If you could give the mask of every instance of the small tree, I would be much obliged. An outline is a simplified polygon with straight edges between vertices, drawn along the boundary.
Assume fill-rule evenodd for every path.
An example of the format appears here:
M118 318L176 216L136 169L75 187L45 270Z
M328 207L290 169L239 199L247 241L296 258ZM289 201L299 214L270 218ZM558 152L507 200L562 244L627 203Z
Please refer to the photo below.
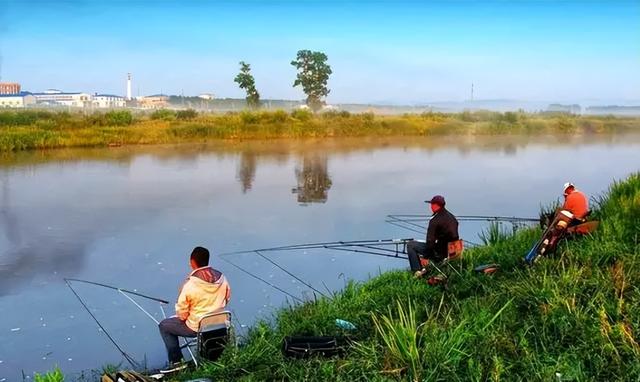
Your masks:
M327 83L332 71L330 67L327 63L328 58L325 53L306 50L299 50L296 59L290 63L298 70L297 78L293 84L294 87L301 86L304 92L307 96L306 103L314 112L319 110L325 104L322 97L326 97L330 91L327 87Z
M247 105L251 108L260 108L260 96L255 86L255 80L253 76L250 71L250 65L241 60L240 65L240 73L235 77L234 81L239 84L239 88L246 90L246 99Z

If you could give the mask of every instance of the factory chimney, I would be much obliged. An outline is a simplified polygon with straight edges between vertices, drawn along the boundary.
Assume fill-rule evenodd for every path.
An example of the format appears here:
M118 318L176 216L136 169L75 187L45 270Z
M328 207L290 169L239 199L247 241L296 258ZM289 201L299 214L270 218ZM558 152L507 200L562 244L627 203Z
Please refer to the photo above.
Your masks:
M126 98L127 100L131 100L132 99L131 82L131 73L128 73L127 76L127 81Z

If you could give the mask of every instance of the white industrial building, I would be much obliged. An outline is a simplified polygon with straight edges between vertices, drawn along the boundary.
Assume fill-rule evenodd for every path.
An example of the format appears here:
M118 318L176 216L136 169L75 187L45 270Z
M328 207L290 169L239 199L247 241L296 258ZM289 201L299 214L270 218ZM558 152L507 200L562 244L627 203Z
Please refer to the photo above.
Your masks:
M95 94L92 98L92 104L94 108L122 108L126 107L126 101L124 97L119 96L115 95L101 94Z
M91 106L92 100L91 94L79 92L63 92L55 89L51 89L41 93L33 93L36 103L45 105L73 107L87 107Z
M19 94L0 94L0 108L23 108L27 107L36 103L36 99L33 95L26 93L21 93Z

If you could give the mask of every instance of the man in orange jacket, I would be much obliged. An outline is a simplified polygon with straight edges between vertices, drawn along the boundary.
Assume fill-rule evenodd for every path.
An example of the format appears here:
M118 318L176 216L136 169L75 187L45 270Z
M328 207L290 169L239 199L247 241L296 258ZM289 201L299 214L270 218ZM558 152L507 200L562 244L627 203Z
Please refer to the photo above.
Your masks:
M588 200L584 193L576 189L576 187L571 183L569 182L564 184L564 193L565 201L561 209L570 212L573 216L574 222L582 222L588 214L589 210Z
M567 228L583 223L589 212L588 200L583 192L579 191L572 183L568 182L563 186L565 200L562 207L557 211L551 224L553 225L548 232L547 237L543 239L539 254L543 255L555 252L558 243L565 235Z

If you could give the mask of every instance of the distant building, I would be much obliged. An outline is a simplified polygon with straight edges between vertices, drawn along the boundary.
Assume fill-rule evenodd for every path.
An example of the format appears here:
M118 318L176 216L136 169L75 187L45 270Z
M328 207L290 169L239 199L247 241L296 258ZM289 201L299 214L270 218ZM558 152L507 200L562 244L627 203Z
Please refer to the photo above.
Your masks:
M206 100L213 100L215 98L213 94L209 93L202 93L204 94L199 94L198 97L199 98Z
M18 83L16 83L0 82L0 95L13 94L11 95L20 94L21 92L21 85Z
M126 107L126 101L124 97L119 96L115 95L101 94L95 94L92 98L92 103L93 107L98 108L122 108Z
M18 94L0 94L0 108L23 108L27 107L36 103L35 97L28 93L22 93Z
M169 106L168 102L169 98L168 96L161 94L153 95L149 96L139 97L136 99L138 107L149 109L154 109L165 108Z
M79 92L63 92L54 89L50 89L41 93L32 93L38 104L53 106L80 107L90 107L92 103L92 99L91 94Z

